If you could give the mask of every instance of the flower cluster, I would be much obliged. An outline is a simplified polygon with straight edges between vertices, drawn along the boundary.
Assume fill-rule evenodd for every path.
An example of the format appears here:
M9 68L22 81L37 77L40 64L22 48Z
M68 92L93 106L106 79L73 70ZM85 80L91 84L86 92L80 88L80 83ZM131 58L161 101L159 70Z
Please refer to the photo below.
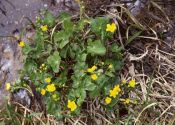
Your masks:
M91 66L93 67L87 69L87 72L90 73L91 73L91 79L95 81L96 79L97 81L98 77L96 73L93 72L97 69L97 66L93 65L95 66Z
M116 98L117 95L118 97L118 95L121 90L119 85L115 85L117 86L114 86L114 88L110 90L109 95L110 96L105 98L105 103L107 104L111 103L112 99L113 98L111 97Z
M51 83L51 79L52 78L48 77L44 79L46 80L45 81L48 85L47 84L46 89L41 89L41 92L39 92L43 95L47 94L46 93L46 91L51 93L55 91L56 91L56 87L54 83Z
M39 68L39 72L42 73L42 72L47 70L47 66L44 64L42 64Z
M110 95L108 96L115 98L116 98L116 97L119 93L121 90L119 85L115 86L114 87L111 91L110 89Z
M97 66L93 65L95 66L91 66L93 67L87 69L88 74L89 73L93 73L97 68Z

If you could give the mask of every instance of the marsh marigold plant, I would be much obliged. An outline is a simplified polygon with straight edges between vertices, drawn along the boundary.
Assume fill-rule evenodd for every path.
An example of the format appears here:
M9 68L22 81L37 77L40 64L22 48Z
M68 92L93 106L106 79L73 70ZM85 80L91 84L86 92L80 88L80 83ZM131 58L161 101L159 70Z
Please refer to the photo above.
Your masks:
M71 115L76 114L81 111L82 105L84 103L89 99L89 97L93 98L97 97L102 100L106 107L113 105L120 98L117 98L123 94L121 92L124 87L119 84L115 85L114 82L119 81L117 75L119 71L122 66L122 49L119 44L114 39L114 33L118 26L114 23L109 23L112 21L108 17L104 17L88 18L81 15L81 17L74 20L70 14L64 12L60 14L58 18L55 18L51 13L47 12L43 16L45 18L38 18L36 24L36 28L34 40L31 44L27 44L21 45L24 56L24 68L21 73L21 83L28 82L23 78L27 77L36 88L36 91L40 93L45 103L47 112L54 115L58 119Z

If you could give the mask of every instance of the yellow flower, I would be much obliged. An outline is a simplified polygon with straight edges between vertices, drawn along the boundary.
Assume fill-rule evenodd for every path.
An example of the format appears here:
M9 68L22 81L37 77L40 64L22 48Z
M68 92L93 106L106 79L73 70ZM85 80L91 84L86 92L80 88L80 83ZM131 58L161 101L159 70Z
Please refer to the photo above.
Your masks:
M68 100L68 102L67 107L72 111L74 111L77 107L76 103L74 102L76 101L72 101Z
M94 71L97 69L97 66L94 65L91 69Z
M106 31L114 33L116 29L117 28L115 23L111 23L113 24L107 24L107 26Z
M97 68L98 67L94 65L93 67L87 69L87 72L91 73L94 72Z
M9 89L10 91L11 85L10 83L6 83L6 88L7 92Z
M44 89L42 89L41 92L42 95L45 95L46 94L46 90Z
M111 64L107 67L110 69L114 68L113 67L113 65Z
M88 67L87 72L92 73L93 72L92 68L89 68Z
M110 104L112 99L110 97L106 97L105 99L105 103L108 104Z
M24 47L25 46L25 42L24 41L20 41L19 44L20 47Z
M132 101L128 98L123 100L125 101L122 103L127 104L128 104Z
M95 81L96 79L97 81L98 76L96 74L92 74L91 77L91 79Z
M47 86L46 90L49 92L54 92L56 89L55 85L53 83L48 85Z
M130 82L129 80L129 84L128 87L130 87L134 88L136 84L135 80L131 80Z
M48 83L52 82L51 81L51 79L52 78L49 77L45 78L45 82Z
M110 97L116 98L116 97L119 93L121 90L119 85L115 86L112 91L111 89L110 91Z
M122 84L126 84L127 81L124 79L120 82L122 82Z
M42 27L41 25L41 30L44 32L48 30L48 26L47 25L43 25Z

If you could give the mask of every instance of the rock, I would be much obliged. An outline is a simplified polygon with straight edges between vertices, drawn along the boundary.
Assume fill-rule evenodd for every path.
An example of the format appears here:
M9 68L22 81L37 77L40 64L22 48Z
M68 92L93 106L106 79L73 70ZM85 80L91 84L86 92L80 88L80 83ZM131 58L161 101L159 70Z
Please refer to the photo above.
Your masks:
M9 92L5 90L5 84L8 83L14 84L15 81L18 77L18 71L21 69L22 65L22 57L19 49L15 40L11 38L2 38L4 39L0 39L0 57L0 84L1 82L0 89L0 106L1 108L3 104L4 106L5 100L5 98L10 96Z
M31 105L31 97L30 97L28 92L26 91L28 90L20 89L18 92L14 93L12 99L13 97L13 101L17 102L25 106L30 107Z

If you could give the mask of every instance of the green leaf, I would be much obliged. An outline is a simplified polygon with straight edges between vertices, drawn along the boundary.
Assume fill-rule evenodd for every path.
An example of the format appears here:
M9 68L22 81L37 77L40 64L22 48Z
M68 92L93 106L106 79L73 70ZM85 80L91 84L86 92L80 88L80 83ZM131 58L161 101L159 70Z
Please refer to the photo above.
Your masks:
M112 72L108 71L106 71L105 74L106 75L110 77L115 77L115 76Z
M117 53L121 52L122 48L120 47L115 43L111 45L111 51Z
M36 51L38 51L39 52L43 50L44 48L44 42L45 38L42 32L37 32L35 37L36 45L36 49L35 47Z
M84 86L85 90L91 91L95 90L96 86L91 80L90 77L86 77L84 81L82 82L84 82Z
M48 113L52 114L57 118L55 119L60 120L62 117L61 111L61 107L60 104L56 103L53 101L51 100L53 99L47 98L46 101L47 103L46 108Z
M85 53L81 54L77 55L76 61L77 60L79 62L85 62L86 60L87 55L88 54Z
M79 21L76 28L78 31L82 31L84 28L86 24L89 24L87 23L88 21L91 22L89 20L83 19Z
M65 46L65 48L61 50L60 55L62 58L66 58L67 56L68 51L69 47L70 46Z
M101 90L100 92L101 89L100 88L96 86L94 90L96 91L90 91L90 92L89 94L91 98L95 98L100 95Z
M65 44L66 46L69 42L69 36L66 32L62 30L62 31L57 32L54 36L54 41L58 43L58 46L61 50L64 46L65 48Z
M67 30L67 33L72 34L74 29L74 24L70 21L72 20L64 20L63 23L63 27L66 32Z
M23 54L26 55L33 50L27 43L22 50Z
M62 21L66 20L71 19L71 15L70 14L65 12L61 12L59 16L60 21Z
M98 35L102 35L102 32L103 34L106 29L106 26L109 21L109 19L105 17L97 17L99 18L92 19L91 24L92 32L96 33Z
M75 92L76 97L78 97L77 102L77 103L80 107L81 105L84 101L86 97L86 91L82 88L78 88Z
M100 56L105 55L106 51L106 49L100 40L97 40L93 42L92 41L88 42L87 51L89 53L93 55L102 55Z
M52 45L48 44L47 47L47 52L50 54L52 50Z
M34 60L26 59L25 65L24 66L25 72L30 74L32 72L37 69L37 65L35 61Z
M55 19L53 15L49 12L47 11L44 17L43 23L47 25L52 27L53 26L55 25Z
M58 51L55 51L52 56L51 54L47 59L48 64L50 65L55 73L59 72L59 67L61 60L60 56Z

